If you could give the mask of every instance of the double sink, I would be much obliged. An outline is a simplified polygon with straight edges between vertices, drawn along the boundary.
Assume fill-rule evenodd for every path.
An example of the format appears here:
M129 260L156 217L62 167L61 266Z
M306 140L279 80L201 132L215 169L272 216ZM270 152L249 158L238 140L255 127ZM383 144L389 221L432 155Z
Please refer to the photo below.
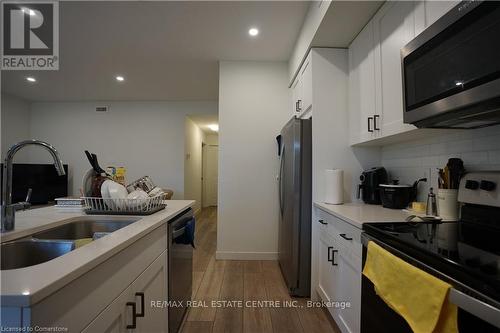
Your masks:
M43 263L63 255L73 250L77 247L78 240L92 239L95 233L110 233L125 227L137 221L139 219L119 220L91 220L85 217L79 219L47 230L41 231L20 239L0 244L0 270L7 270L27 267Z

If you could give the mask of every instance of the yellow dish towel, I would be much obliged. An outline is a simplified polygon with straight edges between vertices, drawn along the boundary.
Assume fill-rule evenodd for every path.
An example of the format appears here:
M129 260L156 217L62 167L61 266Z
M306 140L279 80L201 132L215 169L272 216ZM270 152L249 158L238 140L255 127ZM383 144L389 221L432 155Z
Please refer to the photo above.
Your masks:
M362 273L374 284L377 295L396 312L403 317L415 333L458 333L457 320L457 307L448 301L448 293L451 285L413 266L387 251L375 243L371 241L368 244L367 259Z

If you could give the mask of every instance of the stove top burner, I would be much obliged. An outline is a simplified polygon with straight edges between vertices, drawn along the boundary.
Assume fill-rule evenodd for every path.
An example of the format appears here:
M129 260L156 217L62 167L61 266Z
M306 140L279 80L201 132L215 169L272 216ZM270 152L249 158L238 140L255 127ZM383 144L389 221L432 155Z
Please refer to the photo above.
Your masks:
M369 223L364 225L365 232L384 242L389 242L394 247L415 257L425 263L427 259L433 259L428 261L432 267L467 285L473 285L476 290L500 302L500 254L491 252L491 246L486 243L482 245L477 240L478 235L486 232L482 226L463 221L456 222L428 223L424 222L410 223ZM500 234L495 234L495 239L500 239ZM492 231L488 230L490 237Z
M439 223L426 221L414 223L367 223L362 227L369 236L386 244L454 280L500 303L500 185L500 171L490 172L473 172L465 174L461 180L458 192L458 200L461 204L460 213L460 221Z

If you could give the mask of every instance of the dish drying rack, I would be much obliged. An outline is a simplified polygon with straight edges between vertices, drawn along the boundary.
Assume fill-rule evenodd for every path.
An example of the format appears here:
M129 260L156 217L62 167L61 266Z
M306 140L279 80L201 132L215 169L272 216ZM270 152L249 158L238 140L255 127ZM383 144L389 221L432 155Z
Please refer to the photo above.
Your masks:
M150 198L128 199L117 199L94 197L81 197L84 201L84 210L86 214L93 215L151 215L163 209L167 206L164 199L164 195L162 194Z

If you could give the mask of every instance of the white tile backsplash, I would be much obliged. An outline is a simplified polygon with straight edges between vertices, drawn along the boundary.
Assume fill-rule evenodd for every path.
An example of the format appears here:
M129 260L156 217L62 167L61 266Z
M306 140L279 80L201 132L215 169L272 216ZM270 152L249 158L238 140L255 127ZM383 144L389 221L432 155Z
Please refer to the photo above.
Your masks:
M419 187L419 201L425 201L430 187L437 188L437 179L436 168L444 168L449 158L456 157L461 158L464 162L465 167L468 171L487 170L500 170L500 125L481 129L457 131L449 131L444 130L442 135L430 138L383 146L381 150L381 163L388 171L391 179L399 179L401 183L412 183L419 178L426 177L428 182Z

